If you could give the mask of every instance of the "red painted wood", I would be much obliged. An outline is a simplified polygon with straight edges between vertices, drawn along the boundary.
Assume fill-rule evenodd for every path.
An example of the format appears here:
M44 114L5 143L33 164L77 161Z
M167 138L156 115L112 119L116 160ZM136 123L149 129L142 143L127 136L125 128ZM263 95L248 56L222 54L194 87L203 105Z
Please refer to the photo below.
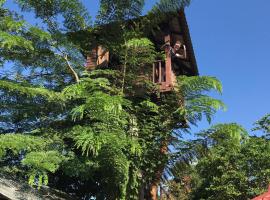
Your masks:
M172 76L171 78L172 72L172 64L171 60L170 49L168 48L165 49L166 56L165 67L166 79L166 83L168 87L171 87L172 83ZM170 35L166 35L164 39L165 43L168 42L169 44L171 40L171 36Z
M159 78L158 82L161 83L162 83L162 66L161 61L159 61L158 66L159 74Z
M95 48L96 49L92 49L91 53L87 56L86 67L88 70L92 70L95 69L95 68L97 64L97 49Z

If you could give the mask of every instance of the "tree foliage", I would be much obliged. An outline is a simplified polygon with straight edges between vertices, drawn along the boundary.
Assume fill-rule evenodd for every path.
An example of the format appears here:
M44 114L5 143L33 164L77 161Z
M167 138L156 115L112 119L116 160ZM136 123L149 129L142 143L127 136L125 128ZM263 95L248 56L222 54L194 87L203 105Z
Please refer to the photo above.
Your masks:
M199 158L205 159L189 170L196 176L195 172L199 166L202 173L205 169L203 163L213 166L222 158L219 154L232 143L235 145L232 155L242 150L242 146L248 142L246 132L240 127L234 124L215 126L210 130L203 133L198 141L191 145L194 149L188 151L187 144L183 144L182 135L189 131L190 124L196 125L205 116L209 122L217 110L225 108L222 102L207 95L212 91L222 92L222 85L215 77L190 77L182 76L177 78L177 85L173 91L167 94L160 93L156 85L148 78L152 72L152 63L161 57L155 46L143 33L146 26L135 21L141 15L144 1L102 1L96 24L91 25L88 14L80 1L74 0L70 1L54 0L50 1L16 0L22 11L34 13L41 21L41 25L31 25L16 13L4 8L2 3L0 10L0 63L4 66L8 64L13 67L4 68L0 80L1 103L0 108L1 115L0 156L1 172L10 173L22 178L27 178L30 185L39 188L45 184L82 198L111 199L137 199L144 190L146 199L151 185L160 184L162 179L166 184L166 176L172 174L177 175L172 167L181 158L194 158L198 149L205 151ZM110 55L116 59L109 66L90 71L84 70L85 55L97 41L110 50ZM161 1L148 13L146 19L152 22L154 15L168 12L188 6L189 1ZM202 177L203 181L195 187L204 185L214 191L219 190L209 186L207 177ZM209 155L216 155L214 163L208 162ZM108 23L113 23L111 30L106 34L99 34L108 30ZM81 42L76 38L76 34L82 34ZM215 183L223 184L226 180L215 180ZM89 40L89 45L83 45L85 38ZM226 161L223 168L228 171ZM125 20L132 24L130 29ZM233 191L233 195L238 195L237 191Z
M99 12L98 19L99 23L107 23L117 21L121 21L130 19L138 17L141 15L143 6L144 6L144 0L129 0L125 1L115 0L101 0L100 3L101 4Z
M256 127L252 130L256 131L257 130L261 130L268 136L270 132L270 114L268 114L266 115L256 122L255 125Z
M175 196L181 192L186 192L183 199L250 199L262 193L267 189L269 182L269 141L263 138L249 136L247 132L240 126L236 124L218 124L207 130L203 131L198 134L198 139L188 142L180 147L180 154L182 159L178 160L172 169L175 181L179 183L179 188L175 191L170 192ZM185 178L190 181L184 183ZM170 190L173 187L169 185Z

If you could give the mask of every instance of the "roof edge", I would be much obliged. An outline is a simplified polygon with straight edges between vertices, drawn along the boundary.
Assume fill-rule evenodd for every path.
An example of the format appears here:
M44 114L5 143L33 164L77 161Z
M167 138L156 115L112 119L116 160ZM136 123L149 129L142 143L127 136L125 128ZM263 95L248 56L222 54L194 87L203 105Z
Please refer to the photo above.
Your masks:
M191 38L189 28L186 17L185 13L184 8L182 8L178 11L179 15L179 20L181 24L182 27L184 27L184 31L183 32L185 40L188 43L187 48L189 49L187 49L190 53L191 56L190 60L193 67L194 65L195 71L195 75L199 75L199 73L196 59L194 49L193 47Z

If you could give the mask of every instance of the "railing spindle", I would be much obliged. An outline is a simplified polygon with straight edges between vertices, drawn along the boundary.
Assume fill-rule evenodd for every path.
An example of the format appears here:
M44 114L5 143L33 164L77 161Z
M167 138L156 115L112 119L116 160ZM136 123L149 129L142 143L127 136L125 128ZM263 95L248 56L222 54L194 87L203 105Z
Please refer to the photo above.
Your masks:
M155 77L156 66L155 68L156 63L154 61L153 66L152 79L154 84L156 82Z
M159 62L159 83L163 82L162 81L162 64L160 60Z

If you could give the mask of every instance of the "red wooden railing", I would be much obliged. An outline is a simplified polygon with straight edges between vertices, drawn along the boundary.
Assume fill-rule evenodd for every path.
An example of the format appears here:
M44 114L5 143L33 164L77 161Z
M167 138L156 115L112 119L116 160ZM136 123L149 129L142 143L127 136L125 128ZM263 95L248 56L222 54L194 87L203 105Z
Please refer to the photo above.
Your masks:
M173 85L172 84L171 79L172 73L170 65L168 70L167 62L165 61L157 60L157 61L153 63L153 70L152 79L153 83L157 84L159 88L160 91L163 92L169 91L171 90Z
M166 78L165 63L164 61L159 60L153 63L153 83L161 84L162 82L166 82Z

